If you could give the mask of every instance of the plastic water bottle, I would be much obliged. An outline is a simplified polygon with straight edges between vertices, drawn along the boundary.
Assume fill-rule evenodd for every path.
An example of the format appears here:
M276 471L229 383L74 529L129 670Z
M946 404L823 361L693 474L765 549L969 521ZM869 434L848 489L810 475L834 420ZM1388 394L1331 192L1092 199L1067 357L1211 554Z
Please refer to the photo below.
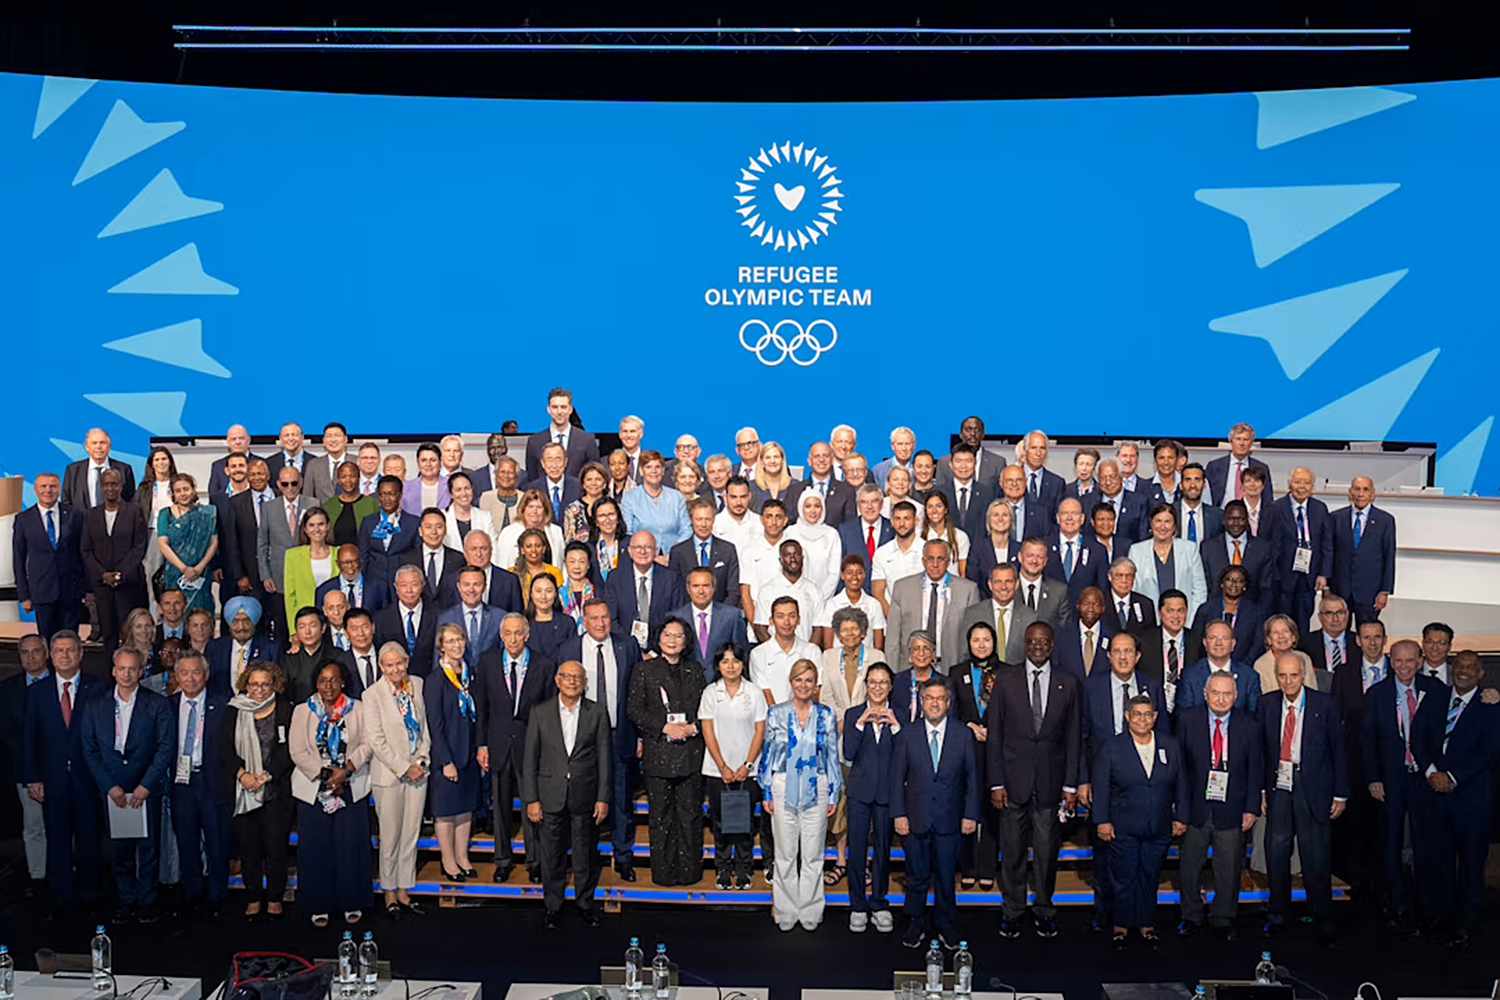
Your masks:
M642 989L641 971L644 964L644 955L639 943L639 937L631 937L624 958L625 982L625 990L628 997L633 999L639 997Z
M956 997L961 998L970 997L972 993L974 958L967 945L967 941L961 940L954 959L954 969L955 981L954 992Z
M351 931L346 930L338 947L337 994L343 998L354 997L356 986L356 972L358 961L358 950Z
M932 937L927 954L925 966L926 994L930 997L941 997L943 990L944 956L938 938Z
M1195 987L1194 996L1194 1000L1207 1000L1207 992L1206 987L1201 984Z
M7 946L0 944L0 1000L14 1000L14 961L10 954Z
M667 1000L670 996L670 965L665 944L658 944L656 952L652 965L652 976L653 990L656 1000Z
M365 931L358 950L358 964L360 979L360 996L367 998L376 997L378 990L378 951L372 931Z
M1254 979L1257 984L1274 984L1278 983L1276 968L1272 960L1271 951L1263 951L1260 960L1255 969Z
M96 991L113 991L112 960L112 943L103 925L96 925L96 933L91 942L92 987Z

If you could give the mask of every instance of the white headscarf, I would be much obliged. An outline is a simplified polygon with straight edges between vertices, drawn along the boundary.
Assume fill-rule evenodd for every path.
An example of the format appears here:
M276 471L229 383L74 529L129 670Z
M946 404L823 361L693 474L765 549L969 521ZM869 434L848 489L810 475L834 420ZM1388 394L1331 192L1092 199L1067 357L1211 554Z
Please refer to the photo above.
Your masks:
M798 500L798 520L786 529L785 536L797 540L802 546L804 558L803 574L825 598L838 588L842 546L837 530L824 523L826 500L812 487L803 491ZM807 505L810 500L819 501L820 513L816 518L810 516Z

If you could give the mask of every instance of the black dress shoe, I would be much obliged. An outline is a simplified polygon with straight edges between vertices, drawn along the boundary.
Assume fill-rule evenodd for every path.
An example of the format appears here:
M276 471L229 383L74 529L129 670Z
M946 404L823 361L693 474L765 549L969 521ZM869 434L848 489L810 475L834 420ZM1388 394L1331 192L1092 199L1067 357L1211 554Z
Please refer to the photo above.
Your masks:
M1263 936L1270 938L1275 937L1284 932L1284 924L1280 919L1267 919L1263 925L1262 930Z
M1127 933L1117 933L1112 936L1112 948L1116 951L1123 951L1127 950L1129 937Z
M1018 939L1022 933L1018 922L1007 916L1002 916L999 922L998 933L1000 937L1011 940Z
M1055 938L1058 936L1058 930L1056 924L1055 919L1050 917L1036 917L1034 925L1035 932L1038 937L1046 939Z
M1446 943L1448 948L1453 949L1459 949L1466 948L1471 942L1471 933L1467 930L1459 930L1452 933L1448 938Z
M498 883L504 882L508 880L513 870L513 865L509 864L497 864L492 875L492 881Z
M1096 914L1090 917L1090 932L1096 934L1101 933L1107 929L1108 925L1107 921L1102 917Z
M460 872L463 876L465 880L478 879L478 871L470 867L471 868L461 868Z
M443 872L444 880L456 883L461 883L467 881L467 877L462 870L455 872L449 872L444 869Z
M414 900L409 902L397 904L405 915L420 916L425 915L426 911L424 906Z
M544 930L555 930L559 928L560 924L560 916L558 912L549 911L544 914L543 925Z
M528 868L528 878L531 884L541 884L542 880L542 876L538 869L534 868Z
M1213 928L1213 932L1220 941L1227 943L1236 940L1237 936L1236 929L1231 925L1226 925Z
M624 861L615 863L615 872L622 881L634 883L637 878L634 865L629 861Z
M1177 936L1184 938L1192 937L1202 930L1202 925L1194 921L1182 920L1177 926L1176 930Z
M585 909L580 909L582 920L585 925L591 928L599 927L602 922L602 917L597 907L590 907Z
M926 941L926 935L921 925L915 922L910 924L902 936L901 943L905 947L913 949L920 949Z

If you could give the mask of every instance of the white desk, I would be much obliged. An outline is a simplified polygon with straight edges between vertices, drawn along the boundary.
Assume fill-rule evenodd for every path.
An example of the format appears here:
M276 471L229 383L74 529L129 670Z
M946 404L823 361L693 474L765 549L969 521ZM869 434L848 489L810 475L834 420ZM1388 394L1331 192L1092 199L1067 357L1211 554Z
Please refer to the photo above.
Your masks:
M741 994L759 1000L769 1000L768 987L746 987L725 985L720 990L702 986L680 986L675 991L676 1000L717 1000L721 995L726 997L733 993ZM505 1000L541 1000L557 993L580 988L580 984L558 984L514 983L508 990ZM622 996L622 991L617 987L608 987L611 998ZM649 997L649 989L642 994ZM994 1000L1010 1000L998 997ZM590 983L590 988L599 988Z
M803 989L801 995L803 1000L891 1000L894 990L825 989ZM1062 993L1042 993L1022 991L1015 995L1029 1000L1065 1000ZM1012 994L1007 992L974 992L971 1000L1012 1000ZM954 994L944 993L945 998L951 999Z
M419 992L449 981L445 980L403 980L397 979L386 983L376 995L376 1000L400 1000L409 995L415 995ZM424 994L424 1000L481 1000L482 984L475 982L452 982L453 989L440 989Z
M93 990L89 976L61 979L35 972L16 970L16 996L28 1000L98 1000L101 995ZM143 988L133 996L133 1000L199 1000L202 996L202 984L200 980L183 977L166 977L172 985L165 987ZM116 975L117 989L121 995L149 981L152 977Z

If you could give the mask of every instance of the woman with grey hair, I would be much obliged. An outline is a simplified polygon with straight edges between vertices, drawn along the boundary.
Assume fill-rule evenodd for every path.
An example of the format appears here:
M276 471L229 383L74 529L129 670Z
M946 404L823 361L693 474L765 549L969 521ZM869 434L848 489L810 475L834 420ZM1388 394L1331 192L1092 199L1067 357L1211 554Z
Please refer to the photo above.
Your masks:
M891 709L902 723L914 723L921 715L920 687L933 676L941 676L935 668L936 656L936 640L932 633L924 629L916 629L907 636L907 655L908 667L896 673L890 698Z
M862 610L847 606L834 612L831 619L835 641L833 647L823 652L821 659L819 701L830 708L841 731L847 709L866 700L864 674L872 663L884 662L883 654L866 645L870 617ZM838 860L824 875L825 885L833 886L846 875L847 818L845 801L840 799L838 808L829 821L829 830L835 839ZM845 780L848 772L848 762L843 763Z
M408 675L409 656L403 643L392 641L383 644L376 655L382 678L364 691L367 731L372 754L371 779L380 831L379 870L386 911L393 918L406 914L419 915L423 909L410 898L409 891L415 885L417 845L428 788L431 743L422 678Z

